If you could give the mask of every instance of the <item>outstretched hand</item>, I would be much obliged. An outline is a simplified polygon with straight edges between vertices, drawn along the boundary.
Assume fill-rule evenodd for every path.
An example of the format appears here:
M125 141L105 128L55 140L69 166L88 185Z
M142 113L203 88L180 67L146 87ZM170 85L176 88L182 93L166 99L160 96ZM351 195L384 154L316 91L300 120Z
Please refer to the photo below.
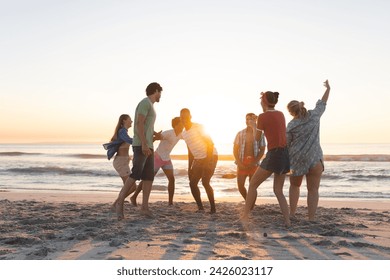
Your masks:
M322 98L322 101L326 103L327 102L329 97L330 87L328 80L327 79L324 83L324 85L326 88L326 90Z
M324 83L324 86L328 89L330 89L330 86L328 81L327 79Z
M162 131L158 132L154 132L153 137L153 141L160 140L162 140Z

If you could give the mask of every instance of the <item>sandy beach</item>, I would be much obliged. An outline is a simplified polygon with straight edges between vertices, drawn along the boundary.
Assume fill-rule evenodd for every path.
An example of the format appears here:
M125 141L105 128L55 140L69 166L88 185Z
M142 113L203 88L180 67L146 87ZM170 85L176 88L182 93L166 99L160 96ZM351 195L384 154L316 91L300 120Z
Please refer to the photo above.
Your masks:
M139 208L125 203L125 220L118 222L115 215L109 211L116 194L99 193L91 194L80 193L36 192L0 192L0 260L7 260L152 260L328 260L390 260L390 212L386 201L338 201L320 200L317 222L311 223L306 220L305 199L302 200L292 227L288 229L284 227L279 207L275 198L258 198L249 224L240 223L239 217L244 204L241 198L217 200L217 214L209 215L207 198L203 198L206 212L198 212L192 197L176 196L174 206L168 206L166 199L152 194L150 207L154 215L154 218L146 218L140 214Z

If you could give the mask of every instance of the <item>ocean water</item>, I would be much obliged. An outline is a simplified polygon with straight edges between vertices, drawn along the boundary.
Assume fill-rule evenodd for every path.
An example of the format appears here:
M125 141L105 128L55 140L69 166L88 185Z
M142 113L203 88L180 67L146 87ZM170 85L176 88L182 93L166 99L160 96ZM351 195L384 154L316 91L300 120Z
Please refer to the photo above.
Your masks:
M117 193L122 188L122 181L113 168L112 161L108 161L101 145L95 144L74 145L0 144L0 199L2 191L21 191L26 190L37 191L94 192L112 192ZM321 198L347 199L373 199L390 200L390 144L372 144L334 145L323 145L325 157L325 171L322 178L320 189ZM223 178L227 174L235 174L236 166L232 160L219 160L212 183L215 193L216 199L223 197L240 197L236 184L236 179ZM175 195L191 195L188 184L186 160L172 160L175 168L176 186ZM167 194L167 180L161 170L155 179L152 193ZM272 176L258 188L259 197L273 197ZM301 189L301 196L306 196L305 181ZM285 183L284 192L288 196L288 178ZM203 189L200 185L202 196L206 197Z

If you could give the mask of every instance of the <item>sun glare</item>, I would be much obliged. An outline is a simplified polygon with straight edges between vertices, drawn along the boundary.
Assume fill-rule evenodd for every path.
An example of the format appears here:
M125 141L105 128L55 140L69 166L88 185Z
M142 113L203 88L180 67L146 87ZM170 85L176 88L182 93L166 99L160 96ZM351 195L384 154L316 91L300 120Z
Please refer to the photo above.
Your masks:
M233 106L226 102L221 107L221 103L215 100L210 100L209 103L197 107L193 106L192 113L192 121L203 125L205 132L210 135L217 149L220 154L228 154L232 152L232 146L237 132L245 127L245 113L239 111ZM210 104L214 104L211 108ZM220 104L216 107L215 104Z

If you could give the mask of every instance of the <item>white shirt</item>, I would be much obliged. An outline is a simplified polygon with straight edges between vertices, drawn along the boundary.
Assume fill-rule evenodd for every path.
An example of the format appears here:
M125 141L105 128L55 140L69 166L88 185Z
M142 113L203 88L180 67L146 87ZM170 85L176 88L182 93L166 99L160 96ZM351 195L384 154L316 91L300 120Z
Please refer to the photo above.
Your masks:
M171 152L180 139L183 139L181 133L178 136L172 128L171 130L163 131L161 134L162 138L155 152L158 153L163 161L167 161L171 160L170 155Z

